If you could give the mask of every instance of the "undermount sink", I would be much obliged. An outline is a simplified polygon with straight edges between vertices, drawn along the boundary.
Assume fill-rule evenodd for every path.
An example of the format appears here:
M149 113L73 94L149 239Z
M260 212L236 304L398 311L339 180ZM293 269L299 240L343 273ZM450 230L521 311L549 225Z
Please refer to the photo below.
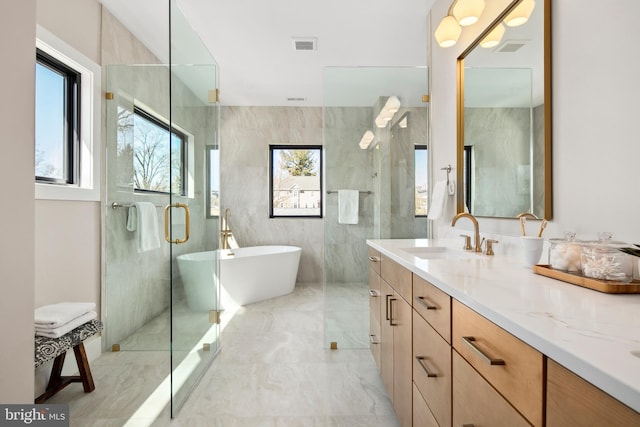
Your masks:
M472 253L466 252L460 249L454 249L447 247L434 246L426 247L421 247L418 246L412 247L401 248L401 250L421 259L471 259L477 257L477 255Z

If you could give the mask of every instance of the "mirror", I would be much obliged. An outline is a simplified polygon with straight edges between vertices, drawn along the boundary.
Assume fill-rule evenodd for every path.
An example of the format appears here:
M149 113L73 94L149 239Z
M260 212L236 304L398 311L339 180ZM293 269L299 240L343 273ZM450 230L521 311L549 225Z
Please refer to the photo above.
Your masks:
M457 211L462 213L466 209L475 216L485 217L512 218L523 212L532 213L540 218L551 219L551 118L550 63L550 0L514 0L458 59ZM528 20L520 26L506 26L503 19L523 3L535 5ZM494 47L483 47L495 28L502 26L505 32Z

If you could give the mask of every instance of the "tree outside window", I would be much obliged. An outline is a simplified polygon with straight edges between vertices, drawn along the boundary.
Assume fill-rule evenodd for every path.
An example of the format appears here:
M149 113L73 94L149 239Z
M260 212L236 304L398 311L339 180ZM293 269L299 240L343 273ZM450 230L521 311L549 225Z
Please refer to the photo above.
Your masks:
M322 180L321 176L322 164L322 146L275 146L270 146L270 182L271 194L270 217L322 217Z

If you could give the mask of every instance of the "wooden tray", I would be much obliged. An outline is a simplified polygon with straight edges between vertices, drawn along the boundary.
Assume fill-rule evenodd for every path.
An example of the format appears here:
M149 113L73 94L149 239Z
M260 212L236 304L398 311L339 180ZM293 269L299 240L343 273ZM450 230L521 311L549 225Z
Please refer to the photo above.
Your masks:
M640 293L640 281L634 280L630 283L623 283L594 279L586 277L573 273L564 272L552 269L547 265L533 265L533 271L534 273L580 286L605 293L627 294L636 293Z

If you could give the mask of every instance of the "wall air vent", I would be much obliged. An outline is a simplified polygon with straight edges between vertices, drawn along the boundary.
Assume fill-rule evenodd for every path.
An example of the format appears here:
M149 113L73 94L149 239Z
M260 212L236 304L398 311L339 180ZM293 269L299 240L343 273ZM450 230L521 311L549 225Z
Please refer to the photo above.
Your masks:
M285 99L289 102L301 102L306 101L306 98L302 97L288 97Z
M508 40L503 43L497 48L496 47L495 52L504 53L513 53L517 51L527 44L527 41L523 40Z
M313 37L306 37L304 38L293 38L293 46L294 50L299 51L312 51L317 50L317 38Z

